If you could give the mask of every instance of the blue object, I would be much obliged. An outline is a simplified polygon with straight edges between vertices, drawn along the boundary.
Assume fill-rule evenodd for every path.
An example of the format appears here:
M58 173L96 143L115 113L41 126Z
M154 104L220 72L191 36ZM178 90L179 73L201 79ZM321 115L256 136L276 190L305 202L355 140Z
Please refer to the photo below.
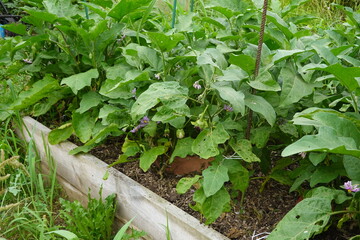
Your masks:
M0 36L1 38L5 38L5 29L1 27L3 25L0 24Z

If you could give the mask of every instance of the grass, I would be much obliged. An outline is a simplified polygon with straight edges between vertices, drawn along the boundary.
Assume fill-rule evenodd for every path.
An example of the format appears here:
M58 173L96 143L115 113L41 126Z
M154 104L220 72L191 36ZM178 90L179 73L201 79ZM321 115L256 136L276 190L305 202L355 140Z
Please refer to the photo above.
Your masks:
M315 16L317 19L311 21L307 24L318 27L327 28L343 22L345 17L344 13L339 9L334 6L334 4L338 4L350 7L356 11L360 11L360 2L352 0L311 0L296 8L289 16L296 16L305 15L309 14ZM282 6L286 6L293 0L280 0L282 5Z
M2 157L0 161L0 176L7 176L7 178L0 182L2 191L0 195L0 237L4 237L8 239L56 239L45 233L56 230L60 227L55 225L55 221L56 215L53 214L54 200L59 196L59 192L56 187L55 174L55 170L51 171L48 177L49 182L44 182L44 176L38 173L37 169L39 161L33 142L27 145L17 138L14 132L10 127L10 119L0 124L0 147L2 153ZM15 158L18 159L11 164L4 164ZM50 154L47 158L51 160Z

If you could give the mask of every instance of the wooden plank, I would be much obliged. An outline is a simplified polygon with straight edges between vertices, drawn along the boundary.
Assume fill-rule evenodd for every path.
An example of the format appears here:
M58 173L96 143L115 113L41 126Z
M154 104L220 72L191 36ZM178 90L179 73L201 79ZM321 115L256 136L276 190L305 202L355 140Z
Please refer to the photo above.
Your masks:
M66 182L86 196L90 188L92 197L98 197L99 188L103 185L103 197L116 192L118 205L116 214L118 218L123 219L127 221L134 217L133 225L138 229L144 230L153 240L166 240L166 224L169 223L171 234L173 240L226 240L226 237L202 224L196 219L120 172L113 168L108 168L108 165L95 157L88 154L69 155L68 152L77 146L69 142L64 142L57 145L49 145L49 150L57 165L57 174ZM47 164L46 155L43 144L47 145L47 135L51 131L40 123L29 117L24 117L24 138L28 141L31 139L30 134L34 141L44 164ZM107 180L102 179L108 169L110 174Z

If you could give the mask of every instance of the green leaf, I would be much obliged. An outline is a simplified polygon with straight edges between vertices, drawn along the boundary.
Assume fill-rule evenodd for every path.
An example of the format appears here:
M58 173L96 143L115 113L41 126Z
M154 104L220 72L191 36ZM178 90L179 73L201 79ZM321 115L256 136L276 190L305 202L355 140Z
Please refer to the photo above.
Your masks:
M335 201L336 204L341 204L350 199L352 198L349 196L347 196L346 192L343 190L338 190L322 186L310 190L310 191L306 193L305 198L308 198L317 197L330 199Z
M360 181L360 159L356 157L351 156L347 156L345 155L343 160L343 164L347 174L350 179L356 181Z
M71 0L46 0L42 2L44 3L43 4L48 13L54 14L61 18L70 18L78 14L78 10L76 8L74 4L72 4Z
M149 125L146 125L143 129L144 132L148 134L149 134L150 137L154 137L156 136L157 124L155 121L152 121L147 124Z
M48 232L48 234L55 234L65 238L68 240L79 240L78 236L75 234L69 231L65 230L58 230L54 231Z
M192 145L192 151L196 154L203 158L207 159L214 156L217 156L219 153L218 145L224 143L230 137L229 135L224 128L222 124L218 124L215 128L211 130L209 129L204 129L197 137L194 141Z
M256 147L260 149L261 148L265 147L269 139L270 135L272 132L272 128L271 128L267 126L261 126L263 127L252 128L251 131L251 143L256 145Z
M289 30L290 26L279 16L277 14L270 11L268 11L267 14L267 19L275 25L288 39L291 39L293 37L293 33Z
M275 111L270 103L266 101L263 97L255 95L250 94L246 94L245 97L245 104L252 110L262 115L271 126L273 126L275 122L276 118L276 114Z
M93 129L95 125L96 120L96 116L92 116L92 113L88 111L82 114L75 112L73 113L72 118L72 125L77 136L78 138L79 136L80 141L84 143L88 141L90 138L92 134Z
M230 209L230 196L226 189L223 186L220 190L213 195L207 198L206 199L202 205L203 213L206 219L205 224L209 224L213 222L224 212L228 212Z
M203 184L204 193L206 197L209 197L213 195L217 192L223 187L225 182L229 181L228 171L227 167L221 164L214 164L206 169L202 172L203 178Z
M158 147L154 147L149 150L144 152L140 158L140 168L144 171L146 172L151 166L154 163L158 156L164 154L166 151L166 147L164 146L156 146Z
M135 219L133 218L129 221L123 226L121 228L114 237L113 240L122 240L126 233L126 232L130 226L131 222Z
M13 104L11 104L10 108L17 110L26 108L34 104L40 100L51 95L54 91L58 90L60 87L57 80L53 78L47 76L42 79L43 80L36 81L28 91L21 92L18 97Z
M153 44L159 48L162 52L168 52L172 50L179 42L185 39L184 35L180 33L176 33L172 35L165 35L164 33L158 32L148 32L147 34L151 40Z
M234 88L226 86L222 86L219 84L213 84L212 87L218 91L220 96L223 100L228 101L231 105L232 106L235 113L241 113L243 116L245 113L245 103L244 98L245 100L245 95L240 91L236 91Z
M254 73L255 67L255 59L250 56L246 55L238 55L230 54L229 62L234 65L238 66L248 73L250 75L252 75Z
M171 163L173 162L175 157L178 156L184 158L189 155L193 155L192 146L194 139L190 138L192 137L186 137L188 138L184 138L177 141L175 148L170 158L169 163Z
M281 71L279 76L279 80L283 82L282 87L282 91L280 97L280 107L285 107L293 103L297 102L304 97L311 94L313 91L313 84L306 83L297 72L296 72L291 69L287 67L283 67Z
M346 137L341 137L337 136L335 130L331 128L325 127L320 127L318 134L313 136L305 136L301 138L301 139L290 145L285 148L282 153L282 156L289 156L297 153L311 151L320 151L341 154L346 154L351 155L356 157L360 157L360 150L356 146L354 139Z
M316 170L315 171L312 175L310 179L310 187L312 188L316 185L320 183L329 183L336 178L339 174L339 172L335 170L333 166L317 166Z
M3 28L14 33L21 35L27 35L27 26L23 24L19 23L9 23L11 24L2 25L2 29Z
M330 109L309 108L295 115L293 120L295 124L304 125L312 125L320 128L317 135L305 136L296 142L286 147L282 153L282 156L287 156L301 152L312 151L328 152L349 155L356 157L360 157L360 148L359 150L360 142L360 121L357 119Z
M277 240L282 239L301 240L308 239L312 236L321 233L322 231L327 225L330 219L330 214L332 213L331 198L314 197L301 200L293 209L289 211L281 221L277 224L276 228L272 232L267 238L267 240Z
M304 52L304 50L297 49L289 50L285 50L279 49L281 50L276 50L276 53L273 57L273 61L275 64L288 58L296 55L300 53Z
M48 136L48 140L50 144L54 145L66 140L67 139L73 134L74 130L71 123L67 123L51 131Z
M180 86L178 82L162 82L152 83L146 91L141 94L133 105L131 109L131 114L134 120L138 118L145 115L147 111L156 105L161 101L168 101L172 100L173 104L180 105L185 105L187 98L188 88Z
M244 194L249 185L249 176L250 178L249 172L246 168L241 165L241 160L237 159L227 159L222 163L228 168L228 172L229 178L232 184L232 188L236 190L240 190Z
M241 139L235 142L236 141L232 139L229 143L232 148L244 161L249 162L260 162L260 160L252 151L252 146L250 141L246 139Z
M151 0L120 0L110 11L108 14L108 16L112 17L119 21L125 16L128 14L133 12L139 8L145 6L151 2Z
M158 56L157 51L151 48L142 46L138 46L137 49L139 58L151 66L153 71L157 71L158 72L162 71L163 67L163 63L160 57Z
M94 78L98 78L99 76L97 69L92 69L88 71L83 73L76 74L66 78L62 79L61 84L65 84L71 88L75 95L77 92L87 86L90 86L91 84L91 80Z
M281 89L280 85L274 80L271 74L267 71L263 71L254 79L256 80L249 81L249 84L252 88L263 91L280 91Z
M76 110L81 114L87 111L93 107L95 107L99 105L101 103L102 99L101 94L100 96L97 92L89 91L83 95L80 104L80 108Z
M141 151L141 149L139 145L136 141L128 140L130 139L126 138L123 144L121 149L123 153L127 156L134 156Z
M309 159L314 166L316 166L320 163L324 161L324 160L327 155L327 153L319 153L311 152L309 155Z
M69 154L73 155L78 153L81 152L87 152L89 151L110 134L113 133L113 135L115 135L119 134L120 131L118 125L114 124L110 124L110 125L104 127L99 131L86 143L82 146L76 148L70 151Z
M191 187L193 185L198 182L201 177L202 176L196 175L193 177L184 177L179 180L176 186L176 190L178 194L183 194L187 192Z
M358 88L359 88L359 83L357 79L358 78L360 77L360 67L345 67L338 63L324 68L313 68L315 69L325 71L332 74L351 92Z

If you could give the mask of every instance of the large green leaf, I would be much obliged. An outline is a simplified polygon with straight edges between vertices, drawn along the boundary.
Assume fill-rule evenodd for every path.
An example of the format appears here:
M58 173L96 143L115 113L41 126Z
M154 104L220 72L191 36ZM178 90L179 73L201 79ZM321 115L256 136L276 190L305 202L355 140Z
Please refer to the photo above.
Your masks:
M197 190L194 194L193 199L196 203L196 205L191 207L196 210L201 212L205 217L206 219L205 224L209 224L213 222L224 212L228 212L230 209L230 196L226 189L223 187L216 193L210 197L206 198L203 188L201 186L201 188Z
M269 235L267 239L270 240L288 239L289 240L301 240L308 239L312 236L321 232L325 227L329 221L330 217L330 213L332 212L331 205L331 199L316 197L318 198L314 198L304 199L299 203L289 212L286 215L278 224L274 231Z
M343 163L345 169L347 174L350 179L356 181L360 181L360 158L355 157L351 156L344 156Z
M203 178L203 183L204 193L206 197L212 196L213 195L220 190L221 187L223 187L224 183L228 181L229 181L228 170L228 168L220 163L221 164L215 164L209 167L202 172Z
M287 67L283 67L281 71L279 76L279 80L282 81L282 91L280 97L280 105L281 107L285 107L293 103L297 102L302 98L306 96L311 94L313 91L313 84L307 83L302 79L300 75L299 75L293 70Z
M263 71L254 79L256 80L249 81L249 84L252 88L263 91L280 91L281 89L280 85L274 80L271 74L267 71Z
M163 64L163 63L160 57L158 56L157 51L151 48L143 46L138 46L137 49L139 58L152 67L152 70L160 72L161 70L162 72Z
M139 8L145 6L151 2L151 0L120 0L110 11L108 14L108 16L112 17L119 21L125 16L130 13L133 12Z
M83 113L94 107L98 106L101 102L102 98L98 93L91 91L86 93L82 96L82 98L80 103L80 107L77 111L82 114Z
M157 47L163 52L168 52L172 50L177 44L185 38L183 34L179 33L176 33L172 35L167 35L163 33L159 32L148 32L147 34L151 40L153 44Z
M181 139L177 141L174 151L173 151L169 161L169 163L171 163L173 162L175 157L178 156L183 158L189 155L193 155L192 146L194 139L190 138L192 137L186 137L188 138Z
M73 134L74 130L71 123L67 123L51 131L48 136L48 140L50 144L54 145L66 140L67 139Z
M359 83L357 79L358 78L360 77L360 67L345 67L338 63L324 68L314 68L320 70L325 71L334 75L349 91L353 91L358 88L359 88Z
M134 119L136 119L144 115L150 109L156 105L161 101L171 101L178 106L185 105L187 98L188 88L180 86L178 82L171 81L173 82L159 82L151 84L148 89L140 95L134 104L131 109L131 114Z
M80 141L84 143L88 141L91 137L96 120L96 116L93 116L91 112L89 111L82 114L78 113L79 112L74 112L72 116L72 125L77 136L78 138L79 136Z
M91 69L86 72L73 75L69 77L62 79L61 84L65 84L70 87L75 94L77 94L77 92L87 86L90 86L93 78L98 78L99 76L97 69Z
M291 39L293 37L293 33L288 29L290 28L288 24L279 16L277 14L270 11L268 11L267 15L267 19L275 25L288 39Z
M151 166L154 163L158 156L164 154L166 151L166 147L164 146L156 146L158 147L154 147L147 151L143 153L141 157L140 158L140 167L142 170L146 172Z
M283 156L287 156L301 152L312 151L328 152L349 155L356 157L360 157L360 121L356 118L329 109L309 108L300 113L298 113L293 117L294 124L305 125L310 125L319 127L319 131L317 135L305 136L294 143L286 147L282 153Z
M49 13L57 15L58 17L65 18L70 18L73 16L74 16L79 13L79 12L71 0L46 0L42 2L48 13Z
M276 114L274 109L270 103L266 101L263 97L255 95L250 94L246 94L245 97L245 104L253 111L258 113L262 115L271 126L273 126L275 122L276 118Z
M28 91L21 92L18 97L12 105L11 103L11 108L14 109L23 109L30 106L34 104L40 100L51 95L54 91L59 89L60 87L57 80L53 78L47 76L42 79L43 80L36 81Z
M246 55L237 55L231 54L230 57L229 61L230 63L240 67L250 75L251 75L254 73L255 67L255 59L250 56Z
M213 84L212 87L216 89L219 93L220 97L226 101L228 101L231 105L232 106L235 113L241 113L243 116L245 113L245 96L241 91L237 91L233 88L228 86L223 86L219 84Z
M277 63L288 58L298 54L304 52L304 50L297 49L289 50L285 50L279 49L281 50L277 50L275 55L273 57L273 62L276 63Z
M237 159L227 159L222 163L227 167L228 171L229 178L232 184L232 188L236 190L240 190L243 194L249 186L249 182L250 178L249 172L246 168L242 166L241 161L243 160Z
M224 128L222 124L218 124L214 129L204 129L197 137L194 141L192 145L192 151L196 154L203 158L207 159L211 157L216 156L219 154L219 150L218 145L224 143L230 137L229 135Z

